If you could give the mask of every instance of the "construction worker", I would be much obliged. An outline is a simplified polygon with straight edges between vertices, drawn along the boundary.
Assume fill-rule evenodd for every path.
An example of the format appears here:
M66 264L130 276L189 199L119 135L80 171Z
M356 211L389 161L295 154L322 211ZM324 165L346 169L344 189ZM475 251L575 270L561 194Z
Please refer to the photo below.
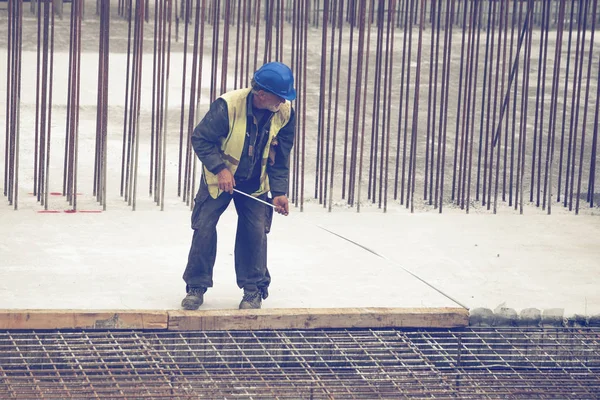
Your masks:
M259 309L263 299L267 298L271 279L267 266L267 234L270 229L273 208L245 195L234 192L234 188L255 198L272 203L278 213L288 216L289 208L287 196L289 173L289 158L294 139L295 117L290 101L296 98L292 70L280 62L271 62L260 67L253 76L252 87L227 92L211 104L209 110L194 130L191 140L195 152L203 165L202 177L191 218L193 236L186 269L183 275L187 293L182 302L182 307L187 310L196 310L202 305L206 290L213 286L213 269L216 257L217 241L216 225L221 215L233 199L238 216L235 250L235 271L239 288L243 289L243 297L239 309Z

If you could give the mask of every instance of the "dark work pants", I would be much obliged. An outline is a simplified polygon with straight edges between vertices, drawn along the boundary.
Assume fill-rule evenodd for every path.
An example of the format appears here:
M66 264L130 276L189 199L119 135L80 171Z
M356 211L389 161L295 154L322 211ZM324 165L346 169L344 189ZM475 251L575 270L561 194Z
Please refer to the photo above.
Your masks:
M192 242L187 265L183 277L187 285L187 291L191 287L204 287L208 288L213 286L213 268L216 260L217 240L217 232L216 227L220 217L233 198L238 217L234 256L235 260L235 268L238 287L253 290L260 289L263 293L263 299L267 296L267 289L271 281L267 266L267 234L269 230L272 216L272 208L238 193L231 194L223 193L214 200L210 195L207 187L203 180L196 196L191 221L193 232ZM258 198L266 200L266 193Z

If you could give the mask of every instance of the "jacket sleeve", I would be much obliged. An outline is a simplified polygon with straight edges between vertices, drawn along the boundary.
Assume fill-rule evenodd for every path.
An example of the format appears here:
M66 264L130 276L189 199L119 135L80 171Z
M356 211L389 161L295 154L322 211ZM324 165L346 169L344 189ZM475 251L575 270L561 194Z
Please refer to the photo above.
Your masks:
M211 105L209 110L200 122L195 128L191 137L191 143L196 154L204 166L215 175L227 167L226 166L221 156L221 144L223 139L227 137L229 130L228 112L226 102L222 99L217 99Z
M275 146L275 154L274 163L271 165L267 163L267 171L269 179L270 189L272 196L275 197L282 195L286 195L288 191L289 175L289 163L291 150L294 144L295 124L295 113L292 108L289 121L279 132L277 136L277 146Z

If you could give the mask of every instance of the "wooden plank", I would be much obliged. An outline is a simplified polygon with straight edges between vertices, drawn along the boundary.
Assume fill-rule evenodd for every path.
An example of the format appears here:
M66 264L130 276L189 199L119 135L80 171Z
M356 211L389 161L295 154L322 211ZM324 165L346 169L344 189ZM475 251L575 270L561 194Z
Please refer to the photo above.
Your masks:
M115 329L168 329L168 311L128 310L96 310L92 311L86 310L0 310L0 329L4 330L17 329L84 329L88 330Z
M464 327L468 325L468 310L461 308L349 308L311 309L304 308L296 309L227 310L169 311L169 330L272 330L277 329L368 328L444 328Z

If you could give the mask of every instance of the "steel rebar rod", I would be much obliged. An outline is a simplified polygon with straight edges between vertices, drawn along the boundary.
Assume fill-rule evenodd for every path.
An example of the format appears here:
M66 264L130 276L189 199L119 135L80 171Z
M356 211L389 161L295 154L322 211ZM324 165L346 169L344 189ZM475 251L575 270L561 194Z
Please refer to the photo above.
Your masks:
M300 65L300 47L301 43L300 30L300 3L294 1L291 18L292 32L291 45L290 66L296 79L296 86L299 88L301 84ZM299 190L299 173L300 147L298 143L298 135L301 118L296 118L295 130L294 134L295 142L291 155L292 156L290 164L292 168L291 174L290 199L293 204L298 208ZM296 100L295 107L295 113L299 116L301 103Z
M126 60L125 89L124 107L123 130L122 150L121 157L121 170L120 193L120 197L125 197L127 192L125 184L127 174L126 169L126 163L127 127L129 104L129 98L130 72L131 50L131 28L132 24L131 5L132 0L128 1L124 0L122 1L127 2L128 14L127 56Z
M139 162L139 149L140 145L139 132L141 108L140 106L141 102L142 63L143 49L143 36L146 6L145 8L142 0L138 0L136 6L136 10L138 37L136 53L137 55L137 59L136 72L137 70L136 89L134 92L136 99L135 103L136 105L135 109L136 113L135 118L135 124L133 132L135 145L133 157L132 180L132 195L131 200L132 211L136 211L137 203L138 172Z
M528 104L527 100L528 98L529 84L531 60L531 50L533 31L532 29L528 29L528 44L526 47L526 55L524 60L525 64L524 71L525 78L524 79L523 102L523 107L522 132L523 138L522 143L521 162L522 160L520 175L520 184L519 189L520 197L519 210L520 214L523 214L524 194L523 189L524 185L525 167L525 157L527 138L527 114ZM529 26L532 26L533 14L531 11L533 10L533 0L528 0L529 20Z
M338 108L339 104L339 93L341 65L343 37L343 29L344 21L343 17L344 5L344 0L339 1L339 9L337 17L337 21L339 26L338 31L338 48L337 57L336 76L335 81L336 83L335 92L333 126L331 161L331 170L329 194L329 200L328 211L331 212L332 210L334 188L335 166L335 161L337 137ZM360 186L360 179L359 184Z
M387 206L389 179L389 161L391 134L392 87L393 64L394 54L393 55L395 33L394 16L396 9L396 0L390 0L388 7L389 13L388 11L387 33L388 41L386 51L386 68L385 75L387 82L385 86L384 97L387 90L387 106L384 110L384 114L383 118L385 130L385 172L383 176L383 212L387 212ZM388 55L389 57L389 68L388 65ZM381 188L380 190L380 197L381 195Z
M84 5L83 0L79 0L77 3L76 24L75 26L76 44L74 48L76 52L75 61L75 78L74 91L75 95L74 110L74 122L73 131L74 135L73 140L73 160L72 203L73 211L77 211L78 185L79 132L80 110L81 76L81 46L81 36Z
M546 170L550 172L545 176L544 189L544 194L547 194L548 207L547 210L548 214L551 214L552 206L553 185L552 180L553 173L554 149L556 130L556 126L558 99L559 83L562 53L562 45L564 29L565 6L566 0L561 0L558 19L557 34L555 53L554 73L553 78L550 110L548 144L546 163Z
M385 192L384 190L387 185L385 179L385 169L386 171L389 155L389 131L387 127L390 106L389 95L389 78L388 65L393 57L393 47L390 46L392 40L391 35L391 23L390 18L392 5L388 3L388 10L387 23L384 13L382 13L381 23L382 29L386 28L385 37L385 50L382 44L382 52L385 51L385 56L384 58L382 54L383 70L383 102L381 124L381 152L379 157L380 161L379 172L378 208L381 208L383 203L384 213L386 210L386 202L383 197ZM382 9L386 6L384 1Z
M48 129L47 134L46 163L45 171L46 169L44 188L44 193L45 197L44 202L44 209L48 211L48 197L50 189L49 184L50 159L52 123L52 106L54 79L54 47L55 39L54 41L55 23L55 3L52 4L50 27L50 57L49 61L48 106L48 121L47 125Z
M157 111L158 115L158 120L155 140L155 155L156 159L155 163L154 180L154 202L160 206L160 195L162 190L160 185L161 179L163 148L161 144L163 141L163 136L166 131L166 120L168 104L166 104L167 80L168 77L166 71L168 67L167 64L168 51L171 51L168 47L168 35L167 31L168 19L167 21L168 8L172 0L167 0L162 3L161 20L162 20L160 38L161 36L160 53L160 73L158 79L159 95L159 99Z
M365 76L363 89L361 94L359 84L358 81L356 86L358 95L358 104L356 104L356 109L362 107L361 127L360 138L360 147L358 167L358 192L356 197L357 213L360 212L361 201L362 181L364 150L365 126L366 120L365 116L366 112L367 95L368 87L366 76L368 76L370 48L370 42L371 22L368 23L366 45L367 47L365 61ZM362 0L359 6L359 49L362 51L358 54L362 53L363 40L360 38L365 36L364 35L366 12L366 0ZM357 69L360 64L362 69L362 63L357 62ZM363 100L362 102L359 95L363 95ZM360 76L357 72L357 82ZM358 114L355 113L355 119L357 119ZM351 199L354 203L354 194ZM358 122L355 122L355 123L358 128Z
M400 154L402 131L402 126L403 118L402 118L404 94L404 82L406 62L405 64L406 56L406 28L408 25L408 14L409 0L405 0L406 10L404 10L404 14L402 55L400 79L399 89L400 95L398 106L399 111L398 114L398 123L396 147L395 177L394 180L394 200L398 199L398 189L400 158ZM400 204L403 204L403 197L401 197ZM404 137L406 137L406 132L404 132Z
M563 162L565 137L567 104L568 88L571 57L571 47L573 32L573 25L574 15L575 1L570 2L569 30L567 48L566 46L567 54L566 58L565 79L563 97L564 98L562 115L561 138L560 152L558 168L557 198L557 202L560 202L562 183Z
M579 212L579 205L581 194L581 188L582 176L584 167L583 163L585 143L588 107L589 103L590 82L592 73L592 66L594 42L596 24L597 6L597 0L593 0L592 15L592 24L590 36L590 42L587 71L586 84L586 89L584 105L584 110L582 123L580 152L579 161L579 168L578 173L575 212L577 215ZM586 20L588 15L586 11Z
M515 154L515 141L517 133L517 105L518 101L517 97L519 84L519 66L518 57L515 58L517 59L513 65L514 71L514 83L513 94L514 100L512 106L512 122L511 129L512 133L511 138L511 152L510 167L509 190L509 207L512 207L514 185L513 185L515 173L516 174L514 162ZM519 0L518 26L521 26L523 14L523 4ZM513 38L512 31L514 27L515 20L513 16L513 27L511 30L511 52L509 59L513 60ZM510 90L511 85L511 81L509 77L509 82L506 89ZM515 0L515 5L513 11L516 11L516 4L518 0ZM507 106L508 106L509 99L505 98ZM517 193L515 189L515 201L516 203ZM520 152L517 156L517 161L519 160Z
M434 141L434 135L431 131L432 105L433 93L434 59L434 50L436 33L439 39L439 22L436 30L436 18L433 17L436 5L436 0L432 0L432 6L430 10L430 22L431 26L430 41L429 70L428 85L427 108L427 122L425 146L425 169L423 195L424 200L428 200L428 190L430 182L430 173L429 169L430 159L430 140ZM431 144L431 149L433 150L435 144ZM431 163L433 163L433 154L431 157ZM435 110L435 103L433 107ZM438 16L440 13L438 10Z
M327 37L329 13L329 0L324 0L323 19L323 25L321 39L322 57L321 55L320 72L319 103L318 110L315 167L315 185L314 198L319 200L319 204L323 204L323 183L324 159L323 155L324 151L325 132L324 125L325 121L324 112L325 105L326 87Z
M486 110L486 99L489 106L489 95L491 82L492 69L493 63L489 61L490 57L493 61L493 32L494 26L492 23L492 7L495 6L495 2L489 1L487 15L488 13L487 23L484 62L484 69L482 86L483 86L481 105L479 131L477 170L477 175L475 187L475 200L478 201L479 197L481 174L481 167L482 149L484 146L484 119L487 121L486 128L485 150L483 172L484 177L486 176L487 167L488 145L487 135L489 132L489 117L486 117L485 108ZM484 179L484 186L482 200L482 204L485 205L485 194L486 180ZM479 45L477 49L479 55ZM490 56L490 47L492 50ZM478 68L478 63L475 64ZM489 107L488 108L488 116L489 114Z
M220 94L227 92L227 83L228 61L229 46L230 26L230 20L231 8L230 1L226 1L224 9L225 14L225 18L223 26L223 46L222 57L221 66L222 64L221 73L221 81Z
M582 15L583 25L581 43L581 47L577 49L577 54L579 55L578 68L575 79L577 82L576 98L577 98L574 108L575 113L571 120L573 122L571 126L573 130L573 143L571 161L572 159L571 169L569 195L568 206L570 211L572 210L574 193L574 187L576 163L576 156L579 116L581 95L584 57L585 55L585 45L587 25L587 18L589 7L589 0L584 0L585 2L584 10ZM580 146L584 145L583 140ZM575 99L574 95L573 100Z
M543 123L543 106L545 87L545 78L547 50L547 27L545 23L542 23L541 30L541 36L539 53L538 58L538 75L536 91L534 130L532 153L532 163L530 189L530 202L533 202L534 196L536 192L535 185L537 175L537 198L536 204L539 208L540 200L540 188L541 158ZM542 14L542 21L545 22L548 11L546 5L547 1L543 1ZM542 105L540 108L540 100Z
M501 2L499 14L499 29L498 48L496 68L496 77L494 93L494 101L492 123L492 130L496 123L496 119L498 108L498 93L499 75L502 77L501 80L500 94L504 92L504 88L506 73L507 38L508 30L508 7L507 2ZM496 153L496 165L494 191L494 200L493 213L497 214L500 174L501 139L499 138L498 149ZM505 129L504 160L504 170L506 169L507 141L508 132ZM491 199L492 175L492 169L490 167L488 200ZM502 71L500 74L500 55L502 49ZM494 146L491 145L491 150L493 154ZM488 210L491 209L488 202ZM504 37L504 42L501 41ZM500 126L499 131L502 131Z
M372 113L370 158L369 173L369 191L368 198L374 203L376 202L377 170L377 153L379 142L380 101L381 91L382 66L383 24L381 20L384 17L382 12L383 4L382 0L379 0L375 23L377 30L375 57L375 69L374 73ZM371 2L371 15L373 15L374 1Z
M583 8L582 5L583 0L579 0L577 12L577 32L575 48L575 60L573 78L573 87L571 95L571 107L570 111L568 139L566 163L564 197L563 207L567 207L568 205L570 192L569 189L569 184L571 176L570 169L571 171L571 159L573 151L573 137L575 129L573 127L573 121L574 117L577 112L575 108L575 103L578 86L577 83L577 79L579 71L579 52L581 35L582 13ZM565 103L567 103L566 95L565 97Z
M331 7L332 14L331 23L331 39L330 46L329 73L327 96L328 99L326 125L325 132L326 130L325 157L325 169L323 175L323 208L328 207L328 189L329 167L329 162L330 151L334 151L334 148L330 146L331 144L331 117L333 102L332 100L333 96L333 77L335 54L335 32L338 15L338 11L337 0L333 0Z
M204 39L205 35L204 24L202 24L200 31L200 44L198 58L199 56L198 75L198 89L196 92L196 106L194 114L199 116L199 109L201 101L202 93L202 74L204 62ZM197 179L196 180L197 168L197 157L193 157L192 167L190 179L191 181L191 194L195 193L196 189L196 185ZM202 0L202 15L200 19L204 21L205 7L205 0ZM194 202L190 201L189 206L190 210L192 210L194 206ZM189 152L192 153L191 143L188 141L190 148ZM188 199L192 198L189 195ZM191 130L190 133L191 136Z
M408 19L409 25L406 26L409 31L408 46L408 51L406 88L406 102L404 112L404 132L402 164L401 181L401 204L403 203L404 197L406 178L406 153L407 149L408 127L409 96L410 90L410 77L412 53L412 41L413 11L417 0L410 0L410 10L408 14ZM407 190L406 201L406 208L408 208L410 195ZM412 148L412 141L411 143L411 150Z
M154 4L153 55L152 84L151 122L150 127L150 150L149 181L149 190L148 194L152 195L155 182L154 173L155 153L158 151L155 148L156 138L159 134L160 116L160 90L157 86L159 85L159 78L161 75L161 57L162 59L161 47L163 43L162 37L163 13L163 7L165 2L156 1Z
M452 0L450 16L447 17L447 24L446 29L448 38L445 53L447 52L447 55L445 65L446 72L442 79L442 88L446 87L444 99L444 106L440 115L440 120L443 114L443 123L441 124L442 132L441 142L444 144L441 148L441 169L439 181L439 213L443 212L444 189L445 163L447 136L447 125L449 101L449 87L450 77L450 66L452 43L452 14L454 13L455 5L455 0ZM436 179L436 192L437 190L437 177ZM444 84L444 77L445 77L446 86ZM438 197L436 193L436 203Z
M172 15L173 7L172 0L168 0L167 19L168 23L167 44L166 78L165 83L165 93L164 116L164 120L162 138L162 146L161 177L160 207L161 211L164 211L165 202L166 180L166 160L167 146L168 124L169 96L170 65L171 45Z
M434 165L436 165L435 158L436 127L435 123L437 115L437 101L438 85L439 63L439 52L441 29L442 1L439 0L437 7L438 10L436 19L434 19L436 27L435 54L434 82L433 103L432 128L431 139L431 160L429 180L429 195L424 197L429 200L428 204L432 205L434 201L434 191L433 187L434 183ZM438 146L437 159L439 164L440 151ZM446 14L448 14L448 3L446 6ZM427 162L426 165L426 170L425 174L427 179ZM425 183L425 192L427 192L426 185ZM440 104L441 108L444 104ZM430 50L433 54L433 49ZM433 26L432 28L432 34L433 32ZM442 86L442 92L444 89ZM433 10L434 5L432 5ZM437 203L437 198L435 200Z
M418 118L420 86L422 53L423 34L425 13L425 0L421 0L419 29L417 53L417 62L416 71L415 90L413 110L412 133L413 137L411 141L412 148L411 153L415 152L412 158L412 181L410 190L411 204L411 213L414 212L414 203L416 179L417 140Z
M546 10L545 21L543 22L542 29L543 33L542 36L544 40L543 61L543 76L542 78L543 82L541 98L540 123L540 133L538 153L537 180L537 191L536 206L539 207L542 187L541 172L542 148L542 140L544 116L544 111L546 79L548 44L548 39L550 27L550 12L551 4L544 4ZM547 190L546 181L547 183L548 168L546 163L545 167L544 178L544 194L542 202L542 209L545 209L546 205L546 198L545 194ZM548 158L548 149L546 152L546 158ZM550 137L550 133L546 136Z
M138 51L138 45L140 32L139 29L139 16L140 0L131 0L135 2L135 8L132 7L134 26L134 31L133 38L131 64L130 68L131 78L131 86L128 95L130 99L130 111L128 114L127 149L126 174L125 187L125 200L131 207L133 194L133 176L135 161L134 157L135 153L136 137L135 135L137 102L137 89L139 73L137 66L139 54Z
M482 196L482 205L487 205L488 211L491 206L491 200L492 174L494 163L494 146L490 146L490 126L495 126L495 114L497 103L498 79L500 55L499 54L500 46L498 48L498 53L494 55L496 18L497 8L495 2L492 8L491 26L491 41L490 46L491 52L490 56L491 60L489 82L488 87L489 95L487 103L486 117L484 166ZM495 56L496 62L495 75L494 96L494 108L490 111L492 100L492 80L493 62ZM485 177L489 168L489 182ZM498 42L500 44L501 38L500 26ZM490 117L490 113L494 113L494 117ZM490 30L489 24L487 30ZM492 124L489 123L492 118ZM489 159L488 157L489 150Z
M460 143L460 153L458 159L458 166L457 189L456 204L460 206L461 210L464 209L464 205L466 178L467 153L469 140L469 126L472 92L471 88L472 83L475 41L475 34L476 14L478 11L478 3L473 0L471 0L471 12L469 24L467 46L467 57L466 74L464 84L466 96L465 103L465 110L462 114L462 123L460 135L460 142L457 139L456 148L458 148Z
M352 81L353 53L354 29L355 25L354 20L355 19L354 14L357 10L353 5L352 11L349 15L351 16L350 31L350 37L348 43L348 52L349 54L347 76L346 106L344 136L344 149L342 171L342 192L341 196L343 200L346 196L346 192L347 184L349 187L349 178L347 173L348 165L348 141L350 129L349 127L350 119L350 100Z
M178 159L177 197L182 197L182 181L184 178L184 167L183 160L184 142L183 144L184 136L185 104L186 81L187 73L188 36L189 32L189 17L192 0L185 0L185 6L183 11L185 21L184 26L183 58L182 65L182 85L181 98L180 121L179 136Z
M463 93L463 74L465 82L467 78L465 73L466 69L465 64L465 42L467 45L466 52L469 53L469 48L468 46L470 42L466 42L467 35L467 31L466 27L467 23L467 5L465 0L462 25L462 32L459 75L457 104L456 113L456 131L454 143L453 171L452 178L451 200L454 201L458 196L459 191L456 185L460 185L460 178L457 174L457 163L459 152L459 146L461 150L463 149L459 145L462 141L459 142L461 131L461 120ZM464 115L463 113L462 125L464 128ZM473 7L471 0L471 11ZM471 20L468 24L471 25Z
M70 192L68 188L68 182L70 182L70 167L71 151L70 153L71 145L71 130L72 128L71 113L73 97L72 85L73 85L72 79L73 73L73 43L75 39L73 34L75 21L75 14L76 4L72 4L71 8L70 19L69 50L69 58L68 62L69 66L68 70L67 89L67 108L65 136L65 145L63 167L63 196L67 196L67 200L70 201Z
M42 40L43 32L41 23L42 21L42 12L40 12L41 3L39 1L37 4L38 9L37 14L37 50L36 54L37 58L36 71L36 94L35 117L35 128L34 151L34 161L33 194L38 195L39 186L38 181L40 166L37 164L40 163L39 157L40 149L40 112L41 90L41 77L42 73L41 70L43 65L41 61L42 53ZM30 6L35 7L33 2L31 2Z
M307 75L307 62L308 54L307 56L308 40L308 25L309 5L308 0L305 0L304 21L303 29L304 37L303 42L304 40L303 65L302 69L303 73L302 95L301 99L302 103L302 109L306 110L307 85L306 81ZM302 157L301 162L301 168L300 197L300 210L302 213L304 206L304 197L305 175L305 161L306 139L306 112L302 112L302 128L301 141L302 145L301 154Z
M260 22L261 0L257 0L255 11L255 23L256 27L255 32L255 36L254 57L253 72L257 70L258 66L258 46L259 40Z
M196 0L196 9L194 21L195 22L193 48L192 55L192 62L191 81L188 114L188 121L186 139L186 149L183 197L183 201L187 204L192 203L191 198L191 184L190 179L195 158L191 146L191 136L194 128L195 116L195 105L197 81L198 72L197 74L199 58L202 59L202 54L198 55L198 44L202 45L205 40L199 40L200 28L202 25L202 34L204 31L204 0L202 0L202 6L200 5L201 0Z
M49 112L48 101L48 83L50 79L48 74L49 68L49 42L50 8L50 4L44 1L43 22L43 33L39 32L43 35L42 54L42 65L41 70L42 76L41 80L45 83L42 88L41 92L40 117L40 124L39 128L40 132L39 139L39 169L37 172L38 176L37 199L43 203L45 198L44 193L44 189L46 169L46 162L47 154L46 154L48 139L46 129L50 127L47 124L47 113Z
M471 191L472 187L471 182L472 176L473 154L475 130L476 96L479 69L478 69L480 49L481 29L481 20L483 7L476 7L475 17L476 19L476 41L474 47L471 48L472 56L474 52L474 63L471 64L474 70L471 74L472 90L470 86L468 94L471 98L472 102L468 101L467 114L471 110L470 125L467 129L466 135L468 143L468 149L465 153L464 163L463 186L463 200L461 203L461 209L466 208L466 212L469 213L471 200ZM473 34L473 40L475 40L475 28ZM466 200L465 197L465 187L466 189Z
M238 0L237 5L237 16L236 37L235 56L234 79L234 89L238 89L243 87L241 82L243 73L238 73L239 66L240 52L240 32L244 30L239 28L241 28L243 24L242 19L242 7L241 0ZM240 80L240 82L238 86L238 76ZM242 52L244 51L242 43ZM243 52L241 57L243 60ZM242 35L242 41L243 39L243 33Z
M357 146L359 135L360 106L362 101L366 102L366 97L363 98L361 91L362 80L367 78L363 78L363 58L365 43L365 27L367 7L366 0L362 0L360 4L358 51L356 70L354 107L354 111L352 133L351 160L357 160ZM354 192L355 188L354 179L351 179L349 183L349 204L354 205ZM352 163L350 165L351 171L356 170L357 165ZM355 175L355 173L351 173L351 177ZM360 170L360 165L357 166Z

